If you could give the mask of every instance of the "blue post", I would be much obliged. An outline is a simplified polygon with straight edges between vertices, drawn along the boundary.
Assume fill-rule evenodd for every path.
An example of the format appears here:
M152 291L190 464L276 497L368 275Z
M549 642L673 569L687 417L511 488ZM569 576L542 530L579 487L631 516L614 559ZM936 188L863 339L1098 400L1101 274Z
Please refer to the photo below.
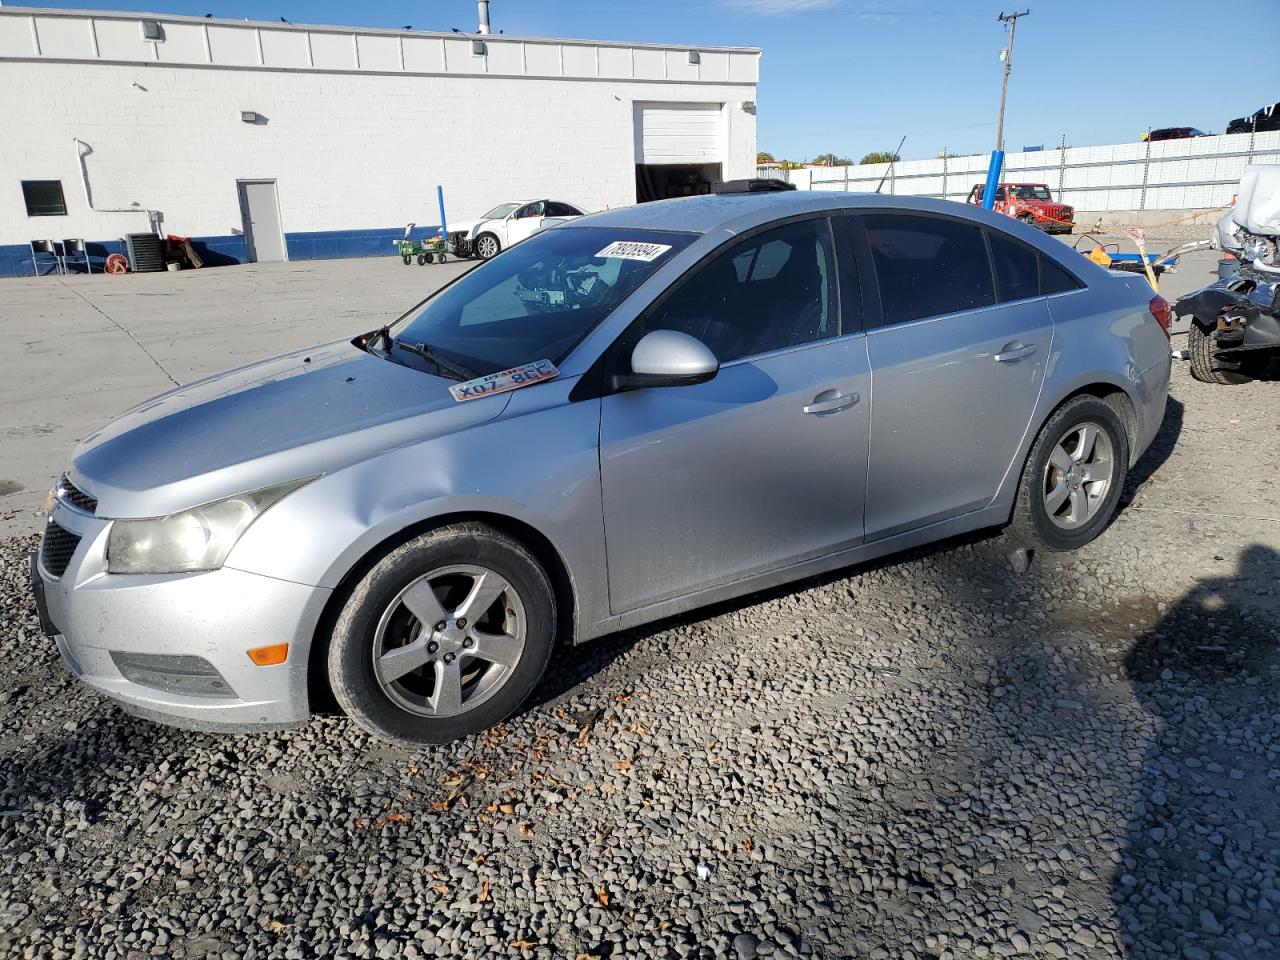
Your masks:
M447 243L448 237L442 186L437 185L437 196L441 223L440 224L441 236Z
M994 150L991 155L991 159L983 196L982 207L989 210L993 208L997 189L999 184L1005 155L1003 150Z

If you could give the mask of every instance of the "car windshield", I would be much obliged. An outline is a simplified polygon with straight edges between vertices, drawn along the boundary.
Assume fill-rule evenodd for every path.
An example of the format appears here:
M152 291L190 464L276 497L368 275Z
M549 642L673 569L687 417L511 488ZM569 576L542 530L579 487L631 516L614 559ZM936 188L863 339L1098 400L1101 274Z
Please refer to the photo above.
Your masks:
M542 360L559 363L595 326L660 265L695 239L693 234L591 227L551 229L535 235L469 272L391 325L396 344L426 346L441 359L483 375Z
M1041 185L1016 185L1011 188L1015 198L1025 200L1036 200L1049 201L1052 199L1051 194L1047 186Z
M520 203L505 203L497 206L483 215L482 220L504 219L519 207Z

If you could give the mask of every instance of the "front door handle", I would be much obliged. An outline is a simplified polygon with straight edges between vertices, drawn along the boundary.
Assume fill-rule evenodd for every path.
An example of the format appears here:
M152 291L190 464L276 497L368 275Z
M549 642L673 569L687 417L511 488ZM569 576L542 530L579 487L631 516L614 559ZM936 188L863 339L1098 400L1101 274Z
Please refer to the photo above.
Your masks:
M819 415L835 413L859 402L860 398L858 394L844 394L836 390L827 390L818 394L811 403L802 408L805 414L814 414Z
M1035 352L1037 348L1035 344L1026 344L1017 341L1006 344L1000 352L994 355L994 361L1003 363L1015 361L1029 356Z

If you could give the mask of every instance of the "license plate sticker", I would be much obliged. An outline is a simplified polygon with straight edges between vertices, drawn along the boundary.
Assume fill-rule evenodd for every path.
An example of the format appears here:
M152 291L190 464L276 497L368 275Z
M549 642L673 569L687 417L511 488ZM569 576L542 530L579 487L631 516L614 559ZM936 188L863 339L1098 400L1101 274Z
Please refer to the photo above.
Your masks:
M449 389L455 401L460 402L518 389L536 383L555 378L558 374L558 370L550 360L545 359L502 371L450 386Z
M615 258L651 262L671 249L670 245L654 243L627 241L615 241L597 253L596 257Z

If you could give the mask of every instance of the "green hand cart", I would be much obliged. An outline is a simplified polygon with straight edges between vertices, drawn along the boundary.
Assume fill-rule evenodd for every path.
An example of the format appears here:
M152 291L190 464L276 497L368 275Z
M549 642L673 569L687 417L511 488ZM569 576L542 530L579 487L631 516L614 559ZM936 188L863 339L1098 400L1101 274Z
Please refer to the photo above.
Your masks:
M412 222L405 227L403 238L392 241L405 265L410 265L416 259L418 266L435 262L446 263L448 247L445 237L441 235L415 240L410 238L410 233L416 224Z

